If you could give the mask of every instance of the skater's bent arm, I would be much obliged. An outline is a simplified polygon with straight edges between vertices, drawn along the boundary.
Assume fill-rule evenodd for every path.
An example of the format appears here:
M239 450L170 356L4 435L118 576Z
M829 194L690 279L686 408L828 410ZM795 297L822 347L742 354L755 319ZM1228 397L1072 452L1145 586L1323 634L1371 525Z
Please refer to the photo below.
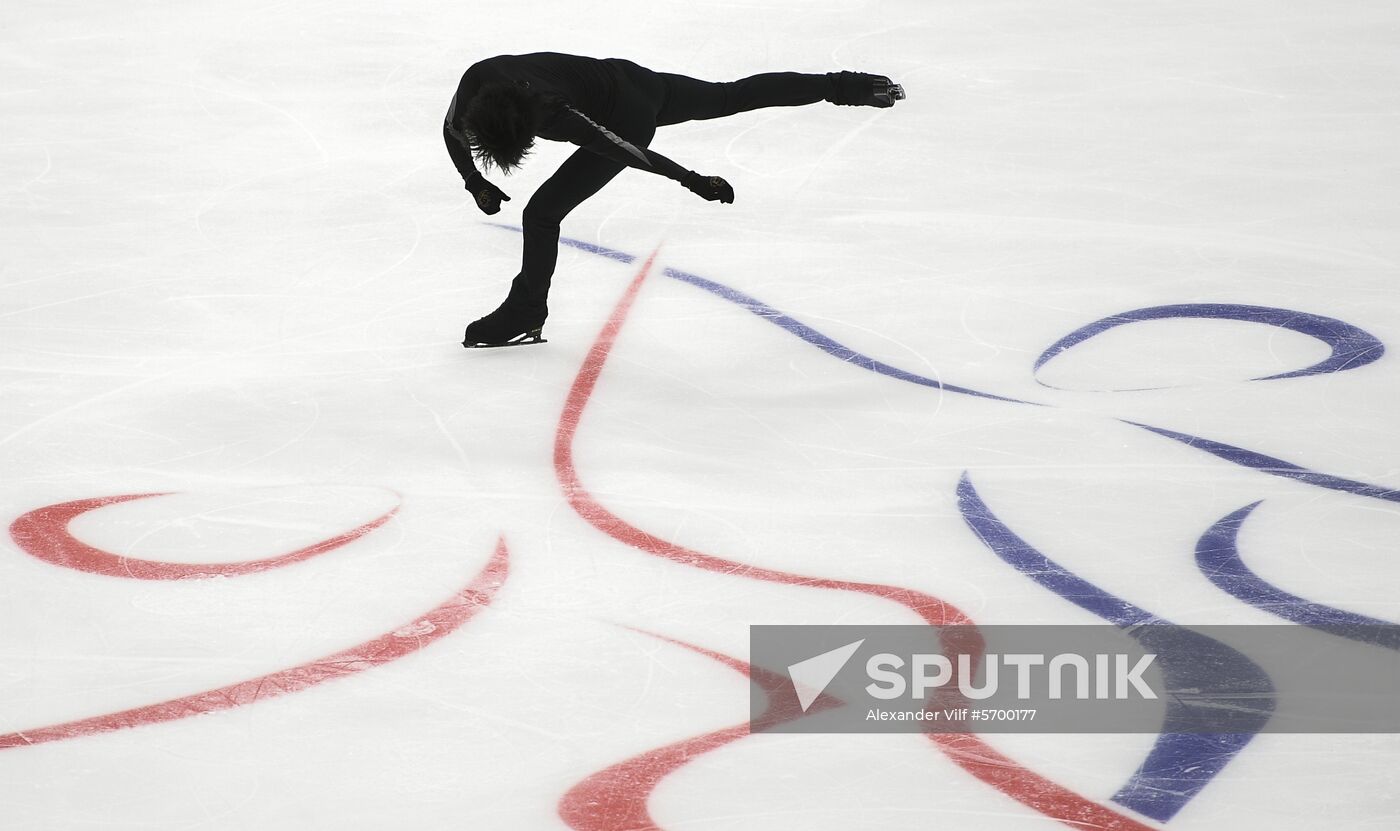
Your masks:
M452 103L445 118L443 128L443 137L450 156L455 166L465 183L470 184L474 178L481 176L474 163L471 149L464 134L453 126L458 104L458 96L454 96Z
M450 125L444 123L444 139L449 153L456 168L466 183L470 184L473 178L480 175L475 166L469 147L455 135Z

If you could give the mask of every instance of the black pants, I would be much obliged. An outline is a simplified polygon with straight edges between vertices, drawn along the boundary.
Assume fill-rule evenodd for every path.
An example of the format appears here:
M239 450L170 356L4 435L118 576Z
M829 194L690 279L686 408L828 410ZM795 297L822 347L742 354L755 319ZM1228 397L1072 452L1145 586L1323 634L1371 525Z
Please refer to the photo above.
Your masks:
M618 84L613 112L602 119L607 127L624 139L642 148L649 145L657 127L692 121L718 118L766 107L807 105L821 101L832 91L827 76L793 73L766 73L727 83L705 82L677 74L658 73L626 60L610 60ZM557 260L560 223L573 209L600 190L625 167L585 149L577 149L534 194L522 213L524 248L521 274L512 286L511 300L533 306L544 305Z

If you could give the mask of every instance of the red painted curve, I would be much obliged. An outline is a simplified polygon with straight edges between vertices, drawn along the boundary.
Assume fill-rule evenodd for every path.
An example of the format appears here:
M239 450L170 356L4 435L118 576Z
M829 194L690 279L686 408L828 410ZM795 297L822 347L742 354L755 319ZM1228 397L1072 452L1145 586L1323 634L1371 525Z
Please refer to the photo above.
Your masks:
M0 735L0 750L82 737L133 727L155 724L233 708L284 695L390 663L418 651L458 629L493 601L509 573L509 551L503 538L485 567L465 586L447 600L410 623L374 639L305 664L219 688L145 706L94 717Z
M149 580L197 579L218 576L238 576L261 572L303 561L343 546L381 527L396 515L398 506L370 521L339 535L288 553L268 558L241 562L200 564L163 562L122 556L96 548L80 541L69 532L69 524L79 516L105 506L166 495L162 493L122 495L85 499L50 505L25 513L10 525L10 537L23 551L40 560L56 565L99 575Z
M698 756L748 736L751 732L747 722L647 751L597 772L570 789L559 802L558 811L562 819L575 831L661 831L648 810L649 797L663 779ZM760 724L790 721L841 704L826 694L817 697L807 712L803 712L790 684L782 677L729 656L676 640L661 637L665 640L711 658L752 679L763 689L767 697L767 706L758 719Z
M859 592L887 599L907 607L932 627L975 626L969 617L955 607L935 597L903 587L804 576L740 563L676 545L627 523L598 502L582 484L574 463L573 446L580 421L614 344L657 255L654 251L633 279L589 351L570 390L555 437L554 462L557 477L571 506L581 517L619 542L674 562L724 574L789 585ZM1147 825L1082 796L1030 770L991 747L976 734L931 733L929 737L949 758L971 775L1031 809L1067 825L1118 831L1149 831ZM632 786L625 780L616 781L617 786L634 789L630 798L646 798L645 777ZM950 647L975 654L981 653L980 637ZM592 831L593 825L579 831Z

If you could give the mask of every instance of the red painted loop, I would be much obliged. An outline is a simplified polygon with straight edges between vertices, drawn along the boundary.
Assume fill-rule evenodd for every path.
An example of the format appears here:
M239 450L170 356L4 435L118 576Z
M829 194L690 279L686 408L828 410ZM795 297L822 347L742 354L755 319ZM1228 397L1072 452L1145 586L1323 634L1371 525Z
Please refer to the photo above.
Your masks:
M509 575L509 554L505 539L499 539L492 558L470 583L427 613L372 640L301 665L215 689L129 710L0 735L0 750L93 735L122 729L172 721L251 704L257 701L288 694L389 663L420 650L454 632L492 602Z
M148 580L176 580L253 574L303 561L343 546L379 528L395 516L399 506L368 522L339 535L288 553L262 559L228 563L171 563L120 556L83 543L71 534L68 527L74 519L88 512L110 505L167 495L162 493L111 496L79 500L51 505L28 512L16 519L10 527L10 536L21 549L35 558L60 566L100 575Z
M955 607L935 597L902 587L809 577L748 565L685 548L634 527L608 510L591 495L580 481L571 451L581 419L614 344L657 254L653 252L631 283L589 351L570 390L555 436L554 463L557 477L571 506L581 517L616 540L644 552L682 564L727 575L777 583L866 593L899 603L915 612L930 626L973 626L971 619ZM997 751L975 734L928 734L931 741L970 775L1045 816L1075 828L1089 827L1106 831L1151 831L1147 825L1082 796L1034 772ZM579 831L601 831L605 828L627 828L631 831L658 831L645 810L645 798L657 784L646 770L674 771L694 755L743 737L748 731L747 724L691 740L695 745L670 745L603 771L581 797L566 796L560 807L561 816ZM980 638L966 637L962 647L972 653L981 653ZM603 792L609 787L622 789L616 800ZM619 820L621 824L599 824L603 818ZM642 774L640 779L627 780L627 772ZM594 799L591 807L579 799Z

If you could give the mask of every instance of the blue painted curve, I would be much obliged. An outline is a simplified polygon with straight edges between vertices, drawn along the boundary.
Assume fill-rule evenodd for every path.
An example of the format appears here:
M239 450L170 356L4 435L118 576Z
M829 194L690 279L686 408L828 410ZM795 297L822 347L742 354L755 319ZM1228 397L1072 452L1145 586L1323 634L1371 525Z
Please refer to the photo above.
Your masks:
M843 362L902 381L950 392L1011 403L1044 406L1040 403L997 395L943 382L891 366L848 347L807 325L749 295L717 282L668 267L664 273L669 277L705 290L745 308L757 316L770 322Z
M1319 472L1264 454L1216 441L1131 421L1123 422L1205 452L1231 463L1263 473L1302 482L1313 486L1391 502L1400 502L1400 491Z
M958 485L959 508L966 523L990 550L1016 570L1057 595L1111 623L1157 654L1168 689L1274 691L1266 673L1244 655L1218 642L1175 625L1130 602L1113 595L1064 568L1015 534L983 501L965 472ZM1267 723L1275 705L1271 697L1254 701L1252 711L1238 710L1233 733L1180 733L1196 720L1188 700L1181 698L1168 699L1164 729L1145 760L1113 797L1114 801L1153 819L1167 822L1210 784Z

